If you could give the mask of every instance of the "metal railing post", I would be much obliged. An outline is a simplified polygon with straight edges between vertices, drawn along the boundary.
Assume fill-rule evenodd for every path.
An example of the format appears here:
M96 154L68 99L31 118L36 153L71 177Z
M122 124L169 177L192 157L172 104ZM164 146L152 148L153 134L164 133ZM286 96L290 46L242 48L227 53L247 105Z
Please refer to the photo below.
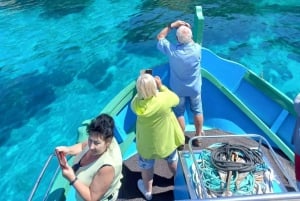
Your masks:
M199 43L201 46L203 37L204 21L204 17L202 11L202 6L196 6L195 11L196 12L195 15L193 33L194 31L194 38L195 42Z

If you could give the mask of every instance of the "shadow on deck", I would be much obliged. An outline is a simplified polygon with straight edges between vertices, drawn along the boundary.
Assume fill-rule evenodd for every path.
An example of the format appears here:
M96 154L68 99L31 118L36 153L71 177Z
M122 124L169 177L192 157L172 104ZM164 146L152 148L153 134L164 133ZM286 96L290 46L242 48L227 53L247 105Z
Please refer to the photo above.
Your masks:
M137 155L135 155L124 162L123 167L123 178L118 200L145 200L142 195L139 191L137 187L137 181L141 178L141 174L138 168L137 163ZM173 189L174 183L172 175L168 168L167 163L163 160L157 160L155 166L153 186L153 196L152 200L155 201L155 200L160 201L164 200L166 201L170 200L174 200L173 193Z

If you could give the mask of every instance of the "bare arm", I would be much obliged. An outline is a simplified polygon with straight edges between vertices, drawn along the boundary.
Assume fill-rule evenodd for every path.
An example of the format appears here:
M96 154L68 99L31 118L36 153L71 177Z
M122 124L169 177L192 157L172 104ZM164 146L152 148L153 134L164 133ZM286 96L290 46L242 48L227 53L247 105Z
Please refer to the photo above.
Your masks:
M163 28L157 36L158 41L159 40L165 38L167 36L171 29L181 27L179 26L183 26L183 25L188 27L191 28L190 24L186 22L179 20L176 21L171 23L167 26Z
M162 85L163 85L161 80L159 76L155 76L154 78L156 82L158 90L159 89L160 89Z
M58 151L60 152L62 152L66 155L76 155L82 151L87 144L86 140L85 142L80 143L70 146L59 146L54 149Z
M165 38L168 34L170 32L171 28L170 26L166 26L168 27L164 27L157 36L158 41L159 40Z
M73 184L73 185L84 200L89 201L96 201L101 199L108 190L110 187L113 181L115 173L114 170L115 169L111 166L105 166L101 168L100 168L97 173L93 179L93 180L89 187L85 185L78 180Z

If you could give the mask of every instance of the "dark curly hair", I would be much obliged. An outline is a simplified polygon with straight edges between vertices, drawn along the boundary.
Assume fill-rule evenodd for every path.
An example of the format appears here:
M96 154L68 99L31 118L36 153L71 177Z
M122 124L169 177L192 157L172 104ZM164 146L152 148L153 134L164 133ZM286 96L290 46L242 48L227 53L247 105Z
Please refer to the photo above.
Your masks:
M114 121L112 117L110 115L106 114L100 114L99 116L92 120L90 124L87 127L87 131L88 135L96 135L106 141L106 140L110 140L113 138L114 134Z

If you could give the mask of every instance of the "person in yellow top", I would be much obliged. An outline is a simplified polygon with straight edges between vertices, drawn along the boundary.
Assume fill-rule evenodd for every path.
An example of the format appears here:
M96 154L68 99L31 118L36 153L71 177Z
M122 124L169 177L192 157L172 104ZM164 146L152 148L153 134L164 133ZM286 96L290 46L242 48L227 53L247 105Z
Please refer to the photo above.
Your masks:
M176 174L178 158L177 151L177 147L183 145L185 138L182 130L172 109L175 106L179 103L179 99L177 95L162 84L161 80L158 76L154 77L149 74L141 74L138 78L136 84L137 94L133 99L131 103L131 110L137 115L136 128L136 139L138 155L138 165L141 170L142 179L138 180L138 188L146 199L147 200L152 200L152 189L155 159L165 159L168 163L169 168L173 175Z
M87 142L80 143L70 146L58 146L55 151L61 159L60 163L63 176L65 177L76 190L76 201L87 200L100 201L112 201L117 200L119 190L121 185L122 173L122 157L120 148L114 136L114 121L112 117L107 114L100 114L99 116L92 120L90 124L87 126L88 140ZM72 155L76 155L72 168L67 162L65 156L69 154Z

